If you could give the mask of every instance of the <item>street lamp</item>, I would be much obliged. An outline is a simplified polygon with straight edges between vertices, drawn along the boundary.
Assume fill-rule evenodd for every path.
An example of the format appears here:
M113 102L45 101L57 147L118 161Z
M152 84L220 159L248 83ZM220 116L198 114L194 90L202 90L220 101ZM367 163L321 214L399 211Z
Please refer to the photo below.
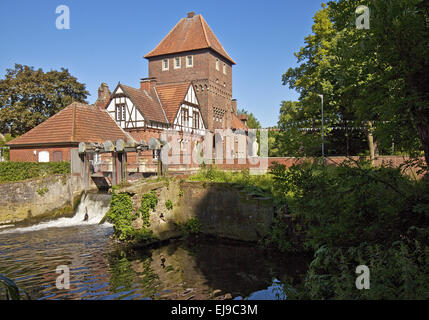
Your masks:
M318 94L318 95L321 99L321 106L322 124L322 155L323 163L325 163L325 159L324 144L324 113L323 106L324 98L323 94Z

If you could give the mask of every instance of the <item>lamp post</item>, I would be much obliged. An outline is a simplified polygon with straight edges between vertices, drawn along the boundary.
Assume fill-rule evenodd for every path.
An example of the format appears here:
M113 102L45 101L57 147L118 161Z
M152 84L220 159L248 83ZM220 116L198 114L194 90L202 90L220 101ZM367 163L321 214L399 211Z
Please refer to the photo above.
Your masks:
M325 160L324 143L324 112L323 108L324 98L323 94L318 94L318 95L321 99L321 107L322 125L322 156L323 162L325 165Z

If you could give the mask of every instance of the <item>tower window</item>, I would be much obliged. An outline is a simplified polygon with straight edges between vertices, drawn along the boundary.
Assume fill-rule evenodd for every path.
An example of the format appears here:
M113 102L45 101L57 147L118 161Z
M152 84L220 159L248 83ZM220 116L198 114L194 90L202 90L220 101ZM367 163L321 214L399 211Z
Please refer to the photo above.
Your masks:
M226 69L226 65L224 62L223 67L223 72L226 76L227 72Z
M220 71L219 70L219 59L216 59L216 70Z
M186 67L193 67L193 56L187 56L186 61Z
M181 59L180 57L176 57L175 60L174 68L177 69L181 68Z
M167 59L163 59L162 62L162 70L164 71L169 70L169 60Z

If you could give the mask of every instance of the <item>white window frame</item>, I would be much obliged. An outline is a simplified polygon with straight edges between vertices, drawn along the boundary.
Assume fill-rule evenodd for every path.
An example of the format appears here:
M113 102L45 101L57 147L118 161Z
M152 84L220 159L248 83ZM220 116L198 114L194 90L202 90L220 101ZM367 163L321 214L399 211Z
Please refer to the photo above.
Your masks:
M187 56L186 57L186 68L192 68L193 66L193 56L191 55ZM189 64L189 57L191 61L191 64Z
M219 65L219 59L216 59L216 70L219 71L220 70Z
M181 67L181 57L178 57L174 58L174 69L180 69ZM179 62L179 64L177 67L176 61L177 63L177 58Z
M227 73L226 68L226 63L224 63L223 66L223 72L226 76Z
M169 69L169 59L163 59L162 62L162 71L168 71ZM167 67L165 67L165 62L167 62Z

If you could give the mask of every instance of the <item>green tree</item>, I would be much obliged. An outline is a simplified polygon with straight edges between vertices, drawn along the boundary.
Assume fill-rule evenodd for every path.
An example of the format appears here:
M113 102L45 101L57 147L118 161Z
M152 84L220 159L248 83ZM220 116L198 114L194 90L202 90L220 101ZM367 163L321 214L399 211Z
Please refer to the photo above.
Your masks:
M6 148L5 147L6 143L7 143L15 138L10 134L7 134L3 136L4 135L0 134L0 159L3 157L4 160L9 160L10 154L9 150Z
M427 87L429 79L429 2L422 0L375 0L369 1L342 0L329 3L331 18L340 34L344 34L342 43L338 42L336 56L344 62L338 66L348 65L355 68L354 72L350 72L343 77L356 94L356 102L353 106L355 113L366 116L376 113L378 120L389 121L386 125L378 126L377 131L378 136L385 140L393 139L395 143L408 151L423 149L427 163L429 163L429 91ZM370 30L356 30L355 23L357 5L366 4L370 9Z
M62 109L74 101L84 102L89 94L84 84L78 82L76 78L71 75L67 69L61 69L61 71L52 70L46 73L41 69L35 70L34 67L17 64L16 63L14 69L7 69L5 78L0 80L0 132L13 134L13 136L21 135L36 126Z

